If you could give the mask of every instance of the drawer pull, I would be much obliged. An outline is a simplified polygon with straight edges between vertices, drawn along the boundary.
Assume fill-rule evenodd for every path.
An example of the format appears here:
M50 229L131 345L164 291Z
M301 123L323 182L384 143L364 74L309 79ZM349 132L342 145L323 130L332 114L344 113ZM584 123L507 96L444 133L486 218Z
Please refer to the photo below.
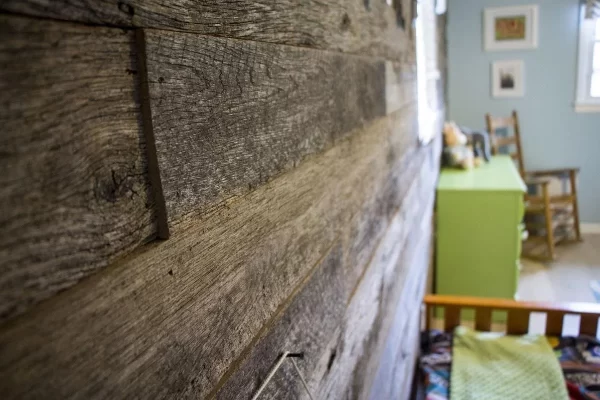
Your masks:
M303 386L311 400L315 400L311 393L305 380L299 368L296 363L295 358L303 358L305 354L301 353L294 353L286 351L279 358L276 363L270 371L265 380L252 398L252 400L256 400L259 397L275 374L287 358L289 358L297 373L300 379Z

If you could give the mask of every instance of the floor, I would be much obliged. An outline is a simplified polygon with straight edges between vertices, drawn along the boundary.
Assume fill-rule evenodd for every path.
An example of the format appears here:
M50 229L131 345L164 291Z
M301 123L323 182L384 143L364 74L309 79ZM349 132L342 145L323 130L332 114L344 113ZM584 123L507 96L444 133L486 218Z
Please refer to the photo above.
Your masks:
M526 259L521 259L522 267L518 290L518 300L569 302L597 302L590 287L590 281L600 280L600 234L584 235L584 242L557 245L557 261L543 263Z

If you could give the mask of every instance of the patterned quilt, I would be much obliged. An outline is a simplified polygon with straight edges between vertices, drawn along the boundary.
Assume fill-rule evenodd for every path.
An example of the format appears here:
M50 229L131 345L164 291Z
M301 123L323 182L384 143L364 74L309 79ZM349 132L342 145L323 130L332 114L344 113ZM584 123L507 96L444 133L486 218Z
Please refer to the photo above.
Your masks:
M577 337L548 338L553 347L562 369L570 399L577 400L600 400L600 342L594 338L585 336ZM422 339L422 355L420 359L420 368L425 381L426 400L448 400L451 388L449 387L452 359L452 335L437 331L423 332Z

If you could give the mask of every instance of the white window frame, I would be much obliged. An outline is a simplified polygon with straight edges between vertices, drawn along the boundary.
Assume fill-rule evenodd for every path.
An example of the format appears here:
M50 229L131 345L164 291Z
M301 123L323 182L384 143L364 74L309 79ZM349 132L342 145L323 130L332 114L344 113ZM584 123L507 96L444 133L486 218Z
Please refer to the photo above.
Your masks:
M433 138L441 132L441 126L443 122L441 119L442 114L431 106L432 99L429 98L428 84L431 85L441 79L441 73L437 66L437 45L436 40L437 34L435 20L436 16L434 4L434 0L419 0L416 5L417 9L417 17L415 22L416 34L417 82L418 106L419 136L421 143L426 144L430 142Z
M591 80L593 69L592 63L593 51L593 47L595 40L596 19L585 19L585 6L581 6L580 23L577 74L577 83L575 105L575 111L580 113L593 112L600 112L600 97L592 97L590 93L591 85Z

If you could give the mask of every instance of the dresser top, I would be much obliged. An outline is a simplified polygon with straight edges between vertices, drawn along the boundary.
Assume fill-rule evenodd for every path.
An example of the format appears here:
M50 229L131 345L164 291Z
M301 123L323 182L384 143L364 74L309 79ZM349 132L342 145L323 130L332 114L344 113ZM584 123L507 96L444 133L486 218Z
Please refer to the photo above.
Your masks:
M446 168L442 169L437 187L438 191L464 190L483 191L511 191L526 192L526 187L517 170L512 159L508 156L499 155L492 157L489 163L484 163L479 167L468 170L452 169Z

